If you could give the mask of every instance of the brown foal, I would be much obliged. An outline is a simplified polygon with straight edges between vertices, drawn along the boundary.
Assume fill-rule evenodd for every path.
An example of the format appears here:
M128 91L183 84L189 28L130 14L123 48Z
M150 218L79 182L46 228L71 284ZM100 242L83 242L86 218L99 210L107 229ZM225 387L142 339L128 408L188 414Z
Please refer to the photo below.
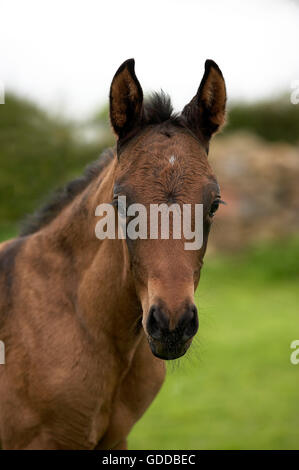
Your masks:
M220 202L219 187L207 158L210 137L224 124L226 95L222 72L212 60L206 61L205 72L197 93L180 114L174 115L169 98L163 94L156 94L144 103L142 90L134 71L134 59L123 63L114 76L110 92L110 117L117 139L117 147L106 151L95 164L88 168L84 176L72 182L32 219L19 237L0 245L0 340L4 342L6 350L6 363L0 366L0 440L3 449L125 449L127 436L135 422L141 417L160 389L165 375L165 360L177 358L186 352L198 328L197 310L194 304L194 292L198 284L212 218ZM152 203L203 204L203 246L198 250L185 250L184 239L98 239L95 235L95 208L102 203L115 203L117 196L126 196L128 203L139 203L147 207ZM115 223L120 207L115 207Z

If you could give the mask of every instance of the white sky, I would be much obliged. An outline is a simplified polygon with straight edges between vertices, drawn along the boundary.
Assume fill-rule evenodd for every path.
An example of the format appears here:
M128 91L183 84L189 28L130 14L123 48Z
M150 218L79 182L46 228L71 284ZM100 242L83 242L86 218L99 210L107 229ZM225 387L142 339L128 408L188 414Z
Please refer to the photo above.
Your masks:
M181 109L195 93L202 76L205 58L210 58L216 61L222 70L226 80L229 98L252 99L290 89L291 82L299 79L299 2L292 0L73 0L0 0L0 81L4 82L5 88L33 98L42 104L80 118L87 115L107 100L111 80L118 66L127 58L134 57L136 61L136 72L145 93L162 88L170 94L176 109Z

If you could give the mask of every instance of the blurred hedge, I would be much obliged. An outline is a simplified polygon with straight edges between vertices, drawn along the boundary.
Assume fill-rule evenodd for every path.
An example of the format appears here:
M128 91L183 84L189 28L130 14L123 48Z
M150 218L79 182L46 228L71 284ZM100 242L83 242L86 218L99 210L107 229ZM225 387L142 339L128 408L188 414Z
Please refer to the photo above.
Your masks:
M229 108L227 125L223 133L226 134L240 130L245 130L255 134L269 141L280 141L292 143L299 143L299 105L291 104L289 95L283 95L275 100L267 100L251 103L232 103Z
M89 123L76 124L58 116L52 116L30 101L10 94L6 98L6 104L0 106L0 221L2 225L14 223L35 209L52 189L81 173L86 164L93 160L98 156L102 149L112 142L109 133L105 138L101 132L101 140L96 138L90 138L86 128Z
M13 225L27 214L33 211L52 189L81 173L86 164L95 159L100 153L102 149L113 142L108 120L108 107L104 107L86 122L72 122L60 116L53 116L35 104L26 99L9 94L6 98L6 104L0 106L0 222L3 227ZM242 129L248 130L270 141L279 140L293 143L298 142L299 118L299 105L293 105L289 102L289 98L285 96L275 101L268 101L251 104L234 104L230 106L228 124L224 132L226 134Z

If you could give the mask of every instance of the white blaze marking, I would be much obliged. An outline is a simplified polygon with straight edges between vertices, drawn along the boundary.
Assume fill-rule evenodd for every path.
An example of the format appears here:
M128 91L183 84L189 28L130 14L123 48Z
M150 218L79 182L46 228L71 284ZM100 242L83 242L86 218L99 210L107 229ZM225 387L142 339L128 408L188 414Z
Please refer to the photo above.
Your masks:
M175 159L176 159L174 155L172 155L169 160L169 163L173 165L175 161Z

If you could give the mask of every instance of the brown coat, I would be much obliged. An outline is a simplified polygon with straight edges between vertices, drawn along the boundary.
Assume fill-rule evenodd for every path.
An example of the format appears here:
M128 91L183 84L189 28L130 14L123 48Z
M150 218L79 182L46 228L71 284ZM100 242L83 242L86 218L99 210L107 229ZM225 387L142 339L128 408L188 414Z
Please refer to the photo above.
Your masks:
M172 116L164 96L158 102L156 96L148 107L143 104L142 91L134 72L133 60L124 63L117 72L112 83L110 97L111 122L118 137L117 152L109 151L89 172L87 176L69 185L56 201L41 212L31 228L25 230L22 236L0 245L0 338L6 346L6 365L0 365L0 442L4 449L126 449L126 438L133 425L142 415L157 394L164 380L166 359L172 359L186 353L198 326L196 309L194 305L194 291L198 283L212 217L219 200L219 188L207 160L208 140L224 120L225 88L221 72L212 61L207 61L205 74L197 95L184 110L180 119ZM183 240L139 240L132 242L119 239L98 240L95 235L95 208L102 202L111 202L119 191L135 201L148 205L152 202L166 202L174 199L181 203L202 203L204 207L204 245L199 251L184 251Z

